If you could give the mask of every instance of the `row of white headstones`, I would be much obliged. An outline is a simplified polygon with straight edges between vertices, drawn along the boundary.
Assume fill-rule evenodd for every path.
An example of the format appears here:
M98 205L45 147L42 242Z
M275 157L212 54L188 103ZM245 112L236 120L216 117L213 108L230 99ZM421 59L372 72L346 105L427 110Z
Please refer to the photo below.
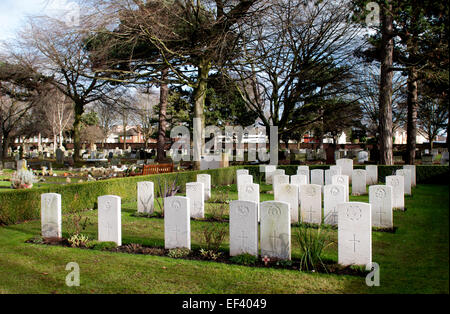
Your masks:
M302 183L309 179L304 175L290 176L291 183L282 183L283 174L277 174L281 169L270 171L270 165L265 170L267 182L274 180L275 201L259 202L259 185L252 182L253 178L248 174L248 170L242 169L237 171L238 200L230 203L230 256L246 253L258 256L258 221L260 229L260 243L261 255L281 259L291 259L291 223L298 221L299 203L303 222L322 224L321 213L321 185ZM324 223L338 225L338 244L339 263L344 265L355 264L366 265L371 262L371 226L392 227L392 215L394 186L370 186L369 191L370 204L355 202L348 202L348 176L338 174L333 176L333 184L323 186L325 219ZM186 183L186 197L180 196L164 198L165 213L164 217L165 245L166 249L179 248L190 248L190 218L204 218L204 203L211 195L211 177L206 174L199 174L196 182ZM121 198L112 194L98 197L98 241L113 241L120 245L122 241L121 230ZM43 237L61 237L61 195L53 193L41 195L41 216ZM138 182L138 212L153 213L154 195L154 187L151 181ZM403 192L403 176L397 176L399 192ZM361 178L356 174L352 181L353 185ZM379 220L372 216L372 208L378 208L378 213L373 213ZM344 178L343 182L338 181L340 177ZM306 170L299 167L298 172Z

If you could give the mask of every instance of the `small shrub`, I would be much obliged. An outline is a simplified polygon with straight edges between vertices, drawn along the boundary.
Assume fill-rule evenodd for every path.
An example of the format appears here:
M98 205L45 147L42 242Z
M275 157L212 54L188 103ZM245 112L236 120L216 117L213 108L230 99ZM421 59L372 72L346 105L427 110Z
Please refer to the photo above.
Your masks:
M220 247L224 240L228 230L227 225L221 223L213 222L204 224L201 228L201 233L202 239L206 245L207 250L217 251Z
M69 244L73 247L77 247L78 248L83 247L87 247L89 240L88 236L87 236L80 234L73 234L68 240Z
M45 241L45 240L41 235L37 235L27 241L27 243L39 244L43 244Z
M241 254L236 256L231 257L230 261L231 260L234 263L248 266L255 265L258 259L258 258L250 254L246 253L245 254Z
M169 197L175 196L178 192L180 190L180 186L177 186L178 174L177 174L175 178L172 182L171 184L168 184L167 180L164 181L164 185L160 182L160 178L158 176L157 179L157 191L159 191L159 195L161 199L157 198L156 197L157 203L161 211L162 215L164 215L164 198Z
M294 263L290 260L278 260L276 263L277 266L286 267L291 267L293 264Z
M298 230L296 234L296 239L298 243L301 250L302 255L300 261L300 270L318 270L321 266L326 272L326 268L323 262L321 257L324 249L333 243L327 239L326 234L322 232L321 227L314 229L308 228L304 225L300 223Z
M200 255L204 258L209 260L213 260L216 261L221 255L222 257L222 252L218 252L213 250L210 250L200 249Z
M87 247L93 249L93 250L104 251L108 251L117 248L117 244L114 242L104 242L94 241L90 241Z
M188 256L191 252L189 249L185 248L177 248L169 250L169 251L167 255L168 257L175 258L182 258Z

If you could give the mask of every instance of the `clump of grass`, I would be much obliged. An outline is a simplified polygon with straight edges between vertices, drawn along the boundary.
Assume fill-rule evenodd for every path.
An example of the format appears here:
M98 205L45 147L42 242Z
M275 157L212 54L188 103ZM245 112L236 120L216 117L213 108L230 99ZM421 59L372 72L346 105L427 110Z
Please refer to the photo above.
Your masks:
M304 224L300 224L295 238L297 241L301 250L302 255L300 259L300 270L304 270L311 271L309 270L319 271L321 268L327 272L327 269L322 259L322 255L325 248L332 244L333 242L329 240L326 233L322 232L321 226L317 229L307 228Z

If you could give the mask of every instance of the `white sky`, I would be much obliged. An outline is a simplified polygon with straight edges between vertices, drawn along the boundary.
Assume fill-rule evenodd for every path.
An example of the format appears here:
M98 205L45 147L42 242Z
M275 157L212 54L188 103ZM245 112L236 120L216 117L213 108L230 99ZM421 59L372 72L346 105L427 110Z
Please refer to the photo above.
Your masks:
M63 13L65 9L70 7L71 0L0 0L0 41L14 39L14 34L19 30L26 21L28 16L37 15L48 15L53 16Z

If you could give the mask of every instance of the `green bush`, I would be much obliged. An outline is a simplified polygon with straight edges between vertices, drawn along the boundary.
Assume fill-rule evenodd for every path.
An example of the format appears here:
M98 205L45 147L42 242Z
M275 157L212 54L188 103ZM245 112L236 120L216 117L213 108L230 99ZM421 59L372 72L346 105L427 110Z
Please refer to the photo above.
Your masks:
M230 260L234 263L247 266L255 265L258 259L257 257L247 253L243 254L231 257Z
M163 180L173 181L178 173L170 173L168 174L160 174L145 176L138 176L72 184L66 185L36 188L25 190L13 190L0 193L0 225L7 225L14 224L28 220L38 219L40 216L40 200L41 194L48 193L57 193L61 194L62 207L63 213L68 213L70 207L70 212L94 208L98 197L104 195L115 195L120 196L124 201L129 200L136 199L137 189L137 182L144 181L151 181L157 184L158 177ZM212 184L217 185L225 185L232 184L235 180L236 170L243 167L237 166L211 170L197 171L179 172L177 182L181 189L180 193L185 191L186 182L195 182L197 174L202 173L206 173L211 175ZM75 198L77 201L74 205Z
M189 249L185 248L176 248L169 250L169 251L167 255L172 258L182 258L188 256L191 252Z
M111 250L112 249L117 248L117 244L114 242L101 242L94 240L93 241L89 241L86 246L86 247L90 248L94 250L103 251Z

